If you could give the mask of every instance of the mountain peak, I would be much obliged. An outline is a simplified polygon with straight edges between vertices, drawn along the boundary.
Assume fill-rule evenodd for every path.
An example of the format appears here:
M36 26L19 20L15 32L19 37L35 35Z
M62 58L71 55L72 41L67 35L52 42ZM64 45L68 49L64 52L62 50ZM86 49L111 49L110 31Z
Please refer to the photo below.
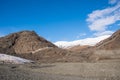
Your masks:
M29 31L25 30L27 31L22 31L15 33L13 33L4 37L1 37L0 40L0 52L3 53L11 53L20 54L31 53L31 52L41 48L48 47L57 47L55 45L43 38L39 36L33 31Z

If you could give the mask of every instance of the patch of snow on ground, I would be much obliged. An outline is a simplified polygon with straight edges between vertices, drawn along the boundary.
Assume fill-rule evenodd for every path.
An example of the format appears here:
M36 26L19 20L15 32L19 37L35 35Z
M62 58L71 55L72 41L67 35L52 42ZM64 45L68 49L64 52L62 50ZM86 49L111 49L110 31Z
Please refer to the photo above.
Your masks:
M0 53L0 61L6 63L21 64L28 63L34 62L33 61L25 59L22 58L9 55L3 54Z

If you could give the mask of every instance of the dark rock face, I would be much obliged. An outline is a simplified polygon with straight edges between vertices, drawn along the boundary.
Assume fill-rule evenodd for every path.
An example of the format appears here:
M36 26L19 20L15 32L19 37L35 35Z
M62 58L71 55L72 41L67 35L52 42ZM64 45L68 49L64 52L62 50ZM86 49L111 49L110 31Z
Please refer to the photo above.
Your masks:
M33 31L22 31L20 32L11 34L7 36L3 37L0 38L0 53L15 54L22 54L31 53L31 52L41 48L48 47L52 47L56 48L56 46L50 42L41 37L40 37Z

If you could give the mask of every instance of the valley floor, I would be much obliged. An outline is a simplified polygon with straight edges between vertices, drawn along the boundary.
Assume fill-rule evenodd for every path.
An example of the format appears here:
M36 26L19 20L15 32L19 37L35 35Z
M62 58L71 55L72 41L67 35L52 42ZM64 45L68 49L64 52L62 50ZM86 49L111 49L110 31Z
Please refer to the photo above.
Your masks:
M120 62L118 61L114 61L116 62L106 62L102 63L104 62L94 63L53 63L49 64L51 63L41 64L36 63L34 64L25 64L21 65L11 64L0 64L0 80L120 80Z

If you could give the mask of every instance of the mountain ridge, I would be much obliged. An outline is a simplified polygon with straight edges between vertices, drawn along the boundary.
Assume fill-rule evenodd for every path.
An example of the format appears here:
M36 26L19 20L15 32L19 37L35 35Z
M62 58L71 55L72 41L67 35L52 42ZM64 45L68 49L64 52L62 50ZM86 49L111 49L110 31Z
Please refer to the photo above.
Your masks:
M119 49L120 49L120 29L118 30L109 37L108 38L101 41L94 46L98 49L108 50Z
M60 48L43 38L39 36L34 32L30 31L23 31L16 33L11 34L7 36L0 38L0 53L10 54L12 55L16 55L16 56L31 60L41 62L92 62L101 60L106 59L115 59L120 57L119 51L113 51L117 49L119 50L120 48L120 29L113 34L113 35L106 39L98 43L94 46L76 46L72 48L72 47L68 49L64 49ZM111 46L112 43L112 48ZM112 51L107 51L110 50ZM107 45L104 45L105 44Z

